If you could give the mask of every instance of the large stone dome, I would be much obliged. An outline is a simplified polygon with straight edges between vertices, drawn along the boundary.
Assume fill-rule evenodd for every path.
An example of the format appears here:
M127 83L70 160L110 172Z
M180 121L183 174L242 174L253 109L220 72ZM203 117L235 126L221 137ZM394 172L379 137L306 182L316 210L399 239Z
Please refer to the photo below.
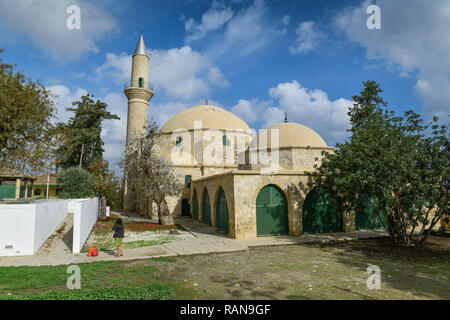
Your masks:
M313 130L306 126L297 123L291 122L285 122L273 125L267 128L267 145L270 149L271 143L271 133L273 129L279 129L279 148L284 148L301 147L326 148L327 144L320 135ZM258 139L254 139L250 145L251 150L257 146L258 140L261 134L258 135Z
M202 125L203 129L211 129L228 130L245 131L249 130L248 125L241 119L227 110L216 106L206 105L199 105L187 109L177 114L167 121L161 128L161 133L169 133L179 129L194 130L194 121L202 121Z

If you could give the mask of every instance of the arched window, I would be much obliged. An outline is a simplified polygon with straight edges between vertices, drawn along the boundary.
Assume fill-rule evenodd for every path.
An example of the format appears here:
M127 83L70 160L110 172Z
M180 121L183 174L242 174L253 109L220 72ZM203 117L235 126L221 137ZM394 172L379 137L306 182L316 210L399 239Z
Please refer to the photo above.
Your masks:
M222 140L223 138L223 146L228 146L229 144L229 142L226 135L223 135Z
M139 78L139 86L140 88L144 88L144 78Z
M191 179L191 175L186 175L185 178L185 185L189 187L190 185Z
M176 146L180 146L181 144L182 139L180 136L176 138Z

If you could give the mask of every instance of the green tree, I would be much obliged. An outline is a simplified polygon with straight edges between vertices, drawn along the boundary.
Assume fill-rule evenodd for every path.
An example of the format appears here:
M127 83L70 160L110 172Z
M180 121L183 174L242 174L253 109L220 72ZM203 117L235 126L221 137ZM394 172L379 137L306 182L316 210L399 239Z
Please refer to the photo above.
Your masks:
M152 119L148 125L146 137L134 140L131 144L135 146L134 151L127 154L126 159L121 162L121 165L124 169L124 175L128 187L136 193L136 197L137 203L156 203L159 213L160 223L169 225L173 224L173 218L166 201L166 197L175 196L180 196L185 186L182 180L180 173L173 168L166 159L162 158L155 150L156 142L159 130L158 125ZM150 206L147 205L147 211Z
M60 198L66 199L70 199L85 198L93 197L95 193L95 177L88 171L82 168L76 167L72 167L70 168L61 170L58 175L57 179L57 183L61 186Z
M67 124L59 123L58 128L61 134L60 139L60 145L57 150L57 166L64 168L68 168L74 166L79 166L86 169L97 160L102 158L104 150L103 147L104 144L101 138L101 127L103 120L116 119L120 119L118 116L106 111L108 105L100 100L94 101L92 95L89 94L80 98L81 100L72 103L73 107L66 108L66 110L74 112L74 116L70 118Z
M438 125L438 119L434 118L430 125L423 125L423 120L414 111L407 111L403 117L396 116L393 111L388 110L387 105L380 95L383 91L375 81L367 81L361 95L353 96L354 104L349 111L352 136L344 143L336 145L336 153L325 153L320 165L316 165L316 172L310 174L310 187L318 185L334 195L334 200L337 207L345 211L358 213L364 210L365 200L374 199L372 204L379 219L389 233L392 242L423 243L444 212L448 212L449 198L450 162L450 152L448 130L448 125Z
M15 65L4 64L0 58L0 166L8 167L22 172L35 173L46 172L45 168L51 166L51 162L54 143L54 128L52 121L55 117L55 110L51 94L39 81L35 82L21 72L15 70Z
M104 158L98 158L89 168L90 172L94 175L95 179L95 194L102 198L106 199L106 204L113 208L116 207L118 201L120 197L120 180L115 174L109 167L109 162L102 159ZM102 216L106 213L102 212Z

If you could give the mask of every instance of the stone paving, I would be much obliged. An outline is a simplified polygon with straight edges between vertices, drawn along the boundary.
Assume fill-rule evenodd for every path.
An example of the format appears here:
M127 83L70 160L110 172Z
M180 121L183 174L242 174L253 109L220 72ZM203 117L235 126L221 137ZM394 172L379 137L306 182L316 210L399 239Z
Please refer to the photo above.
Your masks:
M233 239L211 227L197 221L187 218L174 219L176 223L194 236L190 238L165 244L124 250L124 257L116 258L113 251L100 252L98 257L87 257L86 253L72 254L67 243L67 235L61 234L52 235L34 256L4 257L0 257L0 266L20 266L62 265L112 260L126 260L145 259L155 257L166 257L182 255L189 255L241 251L247 250L251 247L263 246L286 245L329 242L379 237L384 237L388 234L383 230L360 231L349 233L336 233L305 235L300 237L278 236L239 240ZM65 229L71 228L66 222Z

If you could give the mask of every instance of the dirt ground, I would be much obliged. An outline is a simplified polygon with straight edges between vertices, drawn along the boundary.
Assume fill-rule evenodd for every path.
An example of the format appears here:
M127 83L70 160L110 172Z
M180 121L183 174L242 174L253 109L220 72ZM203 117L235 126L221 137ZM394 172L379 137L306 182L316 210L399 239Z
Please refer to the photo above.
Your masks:
M373 239L324 244L297 245L253 248L243 252L222 253L171 258L166 261L142 260L131 263L146 265L150 263L158 267L158 276L162 282L169 283L176 289L176 299L450 299L450 238L432 236L428 245L423 248L393 246L388 239ZM377 265L381 271L381 288L377 290L369 290L366 283L369 276L366 269L370 265Z
M125 249L138 248L168 243L191 238L193 236L176 225L166 226L158 224L141 222L131 222L129 223L124 223L125 232L125 236L123 239L123 248ZM97 221L83 247L81 252L88 252L90 246L98 246L101 251L110 251L115 249L115 245L112 236L113 233L112 228L115 222L115 219L105 219Z

